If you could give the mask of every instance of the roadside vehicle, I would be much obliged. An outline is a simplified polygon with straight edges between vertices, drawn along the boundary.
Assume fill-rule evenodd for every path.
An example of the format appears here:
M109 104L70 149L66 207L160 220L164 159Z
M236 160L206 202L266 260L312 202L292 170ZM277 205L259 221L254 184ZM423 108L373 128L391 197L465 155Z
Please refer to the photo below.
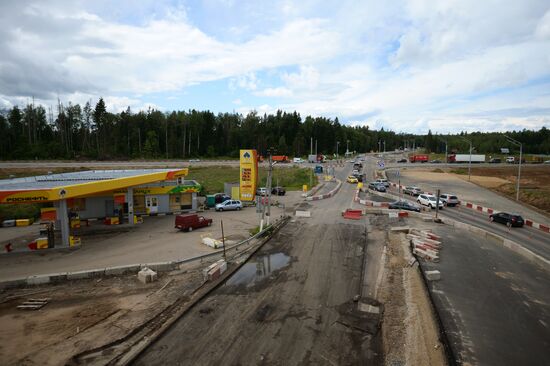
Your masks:
M359 170L355 169L353 170L352 171L352 175L354 175L359 174Z
M494 164L501 163L501 159L499 158L493 158L489 160L489 164L490 163Z
M383 184L376 182L370 182L368 186L369 189L375 190L379 192L386 192L386 188Z
M188 214L184 215L177 215L175 218L175 227L183 231L192 231L199 228L207 226L211 226L212 222L212 219L206 218L202 216L195 214Z
M323 167L321 165L317 165L315 168L314 172L316 173L314 174L319 174L323 173Z
M409 161L412 163L418 162L423 163L425 163L429 161L429 156L426 154L417 154L415 155L410 155L409 157Z
M190 164L192 162L200 162L200 159L189 159Z
M259 187L261 188L257 188L256 195L261 196L267 196L268 194L267 188L265 187Z
M286 194L286 190L282 187L278 186L279 187L274 187L271 192L273 195L284 196Z
M542 163L544 164L550 164L550 160L547 160Z
M437 204L437 197L433 195L427 194L419 194L417 201L419 204L427 206L431 208L436 208ZM439 201L439 205L438 205L440 209L443 209L443 203L440 199Z
M354 164L354 169L358 169L359 170L363 168L363 167L362 163L359 162Z
M404 159L401 159L397 160L397 163L407 163L408 161L409 160L402 158Z
M524 223L524 219L518 214L512 214L504 212L500 212L498 213L494 213L489 216L491 222L496 222L515 227L523 227Z
M420 212L420 207L406 201L396 201L389 204L389 209L393 209L406 210L411 211Z
M239 200L229 200L222 203L216 205L216 211L220 211L241 210L243 206L242 207L242 202Z
M358 183L358 180L355 176L351 175L347 177L347 182L350 183Z
M389 187L390 185L387 179L381 178L377 179L376 178L375 182L383 185L386 187Z
M321 163L325 162L326 157L324 155L320 154L314 155L316 154L311 154L313 155L308 155L308 162L313 163Z
M288 157L286 156L273 155L272 158L272 160L273 162L288 163L289 161Z
M224 193L217 193L215 194L206 196L206 205L211 208L215 207L215 205L231 199L232 198Z
M510 163L508 164L513 163L511 164L515 163L515 157L511 156L510 156L506 158L506 163Z
M301 158L296 158L296 156L293 160L293 164L294 163L300 164L306 162Z
M433 160L431 160L430 163L442 163L442 161L437 159Z
M450 154L448 157L448 162L451 163L469 163L471 158L471 163L481 163L485 162L486 156L482 154Z
M413 196L418 196L418 195L423 193L423 191L418 187L412 186L408 186L403 189L403 193L406 194Z
M355 177L357 178L359 182L366 182L366 175L364 174L360 174Z
M457 196L455 195L445 193L440 195L440 201L442 201L446 206L450 207L459 205L460 203Z

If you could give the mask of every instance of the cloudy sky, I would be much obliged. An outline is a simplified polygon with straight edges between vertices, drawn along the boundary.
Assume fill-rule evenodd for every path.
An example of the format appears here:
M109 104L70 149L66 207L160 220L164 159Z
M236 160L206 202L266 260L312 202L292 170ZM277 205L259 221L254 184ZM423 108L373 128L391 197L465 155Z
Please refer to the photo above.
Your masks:
M182 1L147 0L135 1L44 1L6 0L0 2L0 108L26 104L30 97L46 105L55 105L58 97L64 102L83 103L103 97L111 111L119 111L129 106L135 111L152 106L162 110L210 109L215 112L270 112L280 109L319 116L337 117L346 123L405 132L436 132L484 131L550 127L550 2L546 0L444 0L379 1L311 0L291 1L248 1L226 0Z

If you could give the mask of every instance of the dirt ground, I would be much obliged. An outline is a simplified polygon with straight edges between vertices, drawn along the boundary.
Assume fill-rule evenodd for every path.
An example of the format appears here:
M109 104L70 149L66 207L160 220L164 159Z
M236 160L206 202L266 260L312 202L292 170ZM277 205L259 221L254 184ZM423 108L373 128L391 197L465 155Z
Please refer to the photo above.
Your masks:
M520 185L520 200L550 214L550 166L544 165L539 165L531 166L527 165L522 167ZM516 187L518 168L516 165L502 167L472 167L471 172L472 176L470 180L479 185L494 190L515 200L516 194ZM467 179L467 175L456 174L463 179Z
M2 328L0 335L0 365L53 365L66 364L72 356L85 350L99 346L124 336L134 328L154 317L172 303L179 300L184 301L198 287L202 284L202 273L197 266L189 266L186 270L173 272L166 274L159 273L159 280L149 284L143 284L138 281L136 275L131 275L65 282L57 285L48 285L6 290L0 294L0 321ZM49 298L49 303L40 310L32 311L18 310L16 306L31 298Z
M437 327L429 301L417 267L408 265L408 260L410 256L406 243L402 239L404 234L391 234L388 242L385 269L386 276L381 285L380 297L385 307L382 330L386 365L445 365L446 361L442 346L438 339Z

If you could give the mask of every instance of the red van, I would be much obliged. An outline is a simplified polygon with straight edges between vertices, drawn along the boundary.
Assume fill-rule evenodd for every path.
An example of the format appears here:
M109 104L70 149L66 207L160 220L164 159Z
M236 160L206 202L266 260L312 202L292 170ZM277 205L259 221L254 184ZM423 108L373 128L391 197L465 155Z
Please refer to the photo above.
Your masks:
M212 220L196 214L188 214L186 215L177 215L175 218L175 228L182 230L191 231L194 229L212 225Z

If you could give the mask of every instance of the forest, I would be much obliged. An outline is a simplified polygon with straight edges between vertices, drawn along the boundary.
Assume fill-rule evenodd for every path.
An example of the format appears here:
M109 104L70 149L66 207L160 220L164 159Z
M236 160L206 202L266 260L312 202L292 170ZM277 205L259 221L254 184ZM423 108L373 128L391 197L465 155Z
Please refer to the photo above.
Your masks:
M310 149L326 155L344 154L346 150L362 152L384 150L389 151L400 148L422 147L429 152L444 152L447 141L449 151L468 152L469 144L464 138L472 141L475 153L498 153L502 147L510 148L510 153L517 153L518 148L507 141L505 135L523 143L524 153L539 154L550 154L550 130L543 126L539 131L526 130L501 133L489 132L462 133L454 135L440 135L436 134L416 135L343 124L336 118L301 116L297 111L260 115L254 110L245 115L237 113L218 113L194 110L163 112L155 109L133 112L129 107L121 113L109 113L104 101L101 97L95 105L88 101L85 105L59 103L55 110L31 103L22 108L17 106L0 112L0 160L17 159L171 159L228 157L236 158L240 148L255 148L263 155L271 146L281 155L304 156L310 153Z

